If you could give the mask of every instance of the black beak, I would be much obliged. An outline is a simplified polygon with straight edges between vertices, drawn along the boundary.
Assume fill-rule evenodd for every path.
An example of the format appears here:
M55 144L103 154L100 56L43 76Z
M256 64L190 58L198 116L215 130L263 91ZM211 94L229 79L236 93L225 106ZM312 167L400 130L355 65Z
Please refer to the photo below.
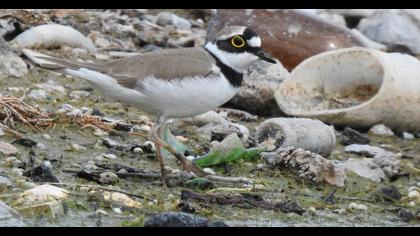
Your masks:
M259 51L254 54L259 57L261 59L271 63L275 64L276 62L272 56L266 52L262 50Z

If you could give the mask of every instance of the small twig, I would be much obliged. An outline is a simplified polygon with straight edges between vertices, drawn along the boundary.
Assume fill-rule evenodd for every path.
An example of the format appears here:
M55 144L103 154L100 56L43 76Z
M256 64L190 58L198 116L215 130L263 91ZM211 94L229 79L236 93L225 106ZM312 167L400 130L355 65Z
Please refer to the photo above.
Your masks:
M238 183L251 184L252 182L253 181L249 179L244 177L228 177L212 175L207 175L203 178L205 178L211 181L227 182L230 183Z

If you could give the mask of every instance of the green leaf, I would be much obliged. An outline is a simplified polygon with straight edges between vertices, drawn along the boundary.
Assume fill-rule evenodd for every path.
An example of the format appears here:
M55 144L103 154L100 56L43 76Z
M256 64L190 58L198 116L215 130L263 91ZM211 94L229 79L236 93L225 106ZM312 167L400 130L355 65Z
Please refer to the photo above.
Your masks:
M206 167L218 165L225 163L231 163L240 160L248 161L252 160L258 156L263 150L264 152L264 148L256 147L258 148L253 148L245 149L241 147L238 147L233 149L226 153L222 153L219 151L213 151L198 159L194 161L198 166L203 167L201 168Z

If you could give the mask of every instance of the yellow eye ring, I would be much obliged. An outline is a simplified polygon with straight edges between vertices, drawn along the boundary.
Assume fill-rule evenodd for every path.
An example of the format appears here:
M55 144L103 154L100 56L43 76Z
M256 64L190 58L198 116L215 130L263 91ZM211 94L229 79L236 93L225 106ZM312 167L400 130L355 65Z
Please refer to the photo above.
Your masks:
M231 43L234 47L239 48L243 47L244 45L245 47L245 42L243 38L239 36L236 36L231 39Z

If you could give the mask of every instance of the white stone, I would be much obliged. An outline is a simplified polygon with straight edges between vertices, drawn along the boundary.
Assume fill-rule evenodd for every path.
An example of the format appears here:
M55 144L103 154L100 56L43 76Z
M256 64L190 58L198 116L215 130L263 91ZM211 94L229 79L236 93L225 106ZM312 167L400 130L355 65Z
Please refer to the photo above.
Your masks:
M139 147L137 147L133 149L133 153L138 154L142 154L143 153L143 149Z
M37 143L36 146L36 148L43 150L46 149L46 145L42 143Z
M407 132L403 132L403 138L409 140L411 140L415 138L416 137L412 134Z
M26 191L22 194L21 195L22 199L20 199L20 201L29 202L42 202L54 200L59 200L67 198L67 197L69 193L66 189L60 188L52 185L46 184L35 187L35 188Z
M47 140L50 140L51 138L52 137L48 134L43 134L42 137Z
M213 169L209 168L204 168L203 171L204 171L211 175L216 175L216 173Z
M367 209L368 209L366 205L362 204L358 204L353 202L349 204L349 208L353 210L367 211Z
M373 134L381 136L393 136L395 135L391 129L382 124L378 124L374 126L368 131L371 132Z
M77 144L72 144L71 146L73 150L80 152L83 152L87 150L87 148L81 145Z
M102 154L103 157L107 159L112 159L113 160L117 159L117 156L114 154L109 153L107 154Z

